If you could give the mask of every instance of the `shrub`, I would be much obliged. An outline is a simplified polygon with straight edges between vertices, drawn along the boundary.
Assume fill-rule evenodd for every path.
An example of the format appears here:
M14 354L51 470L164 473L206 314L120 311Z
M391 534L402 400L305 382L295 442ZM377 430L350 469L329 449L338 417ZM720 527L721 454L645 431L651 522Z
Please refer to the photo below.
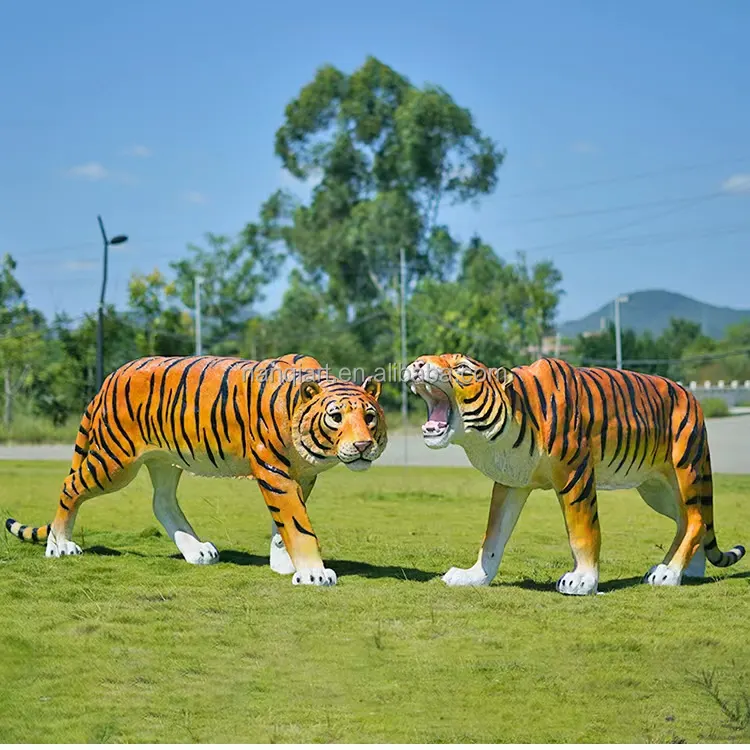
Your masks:
M728 405L723 399L716 397L709 397L701 401L701 405L706 418L713 418L729 416L730 412Z

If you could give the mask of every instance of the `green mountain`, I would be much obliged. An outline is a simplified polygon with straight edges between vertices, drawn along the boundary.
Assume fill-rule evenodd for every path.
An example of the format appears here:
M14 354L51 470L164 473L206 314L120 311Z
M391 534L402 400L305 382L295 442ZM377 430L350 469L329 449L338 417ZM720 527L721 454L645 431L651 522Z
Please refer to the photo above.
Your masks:
M630 293L628 303L622 303L620 307L622 329L634 329L639 334L649 330L656 336L668 326L671 317L687 319L702 324L704 334L716 338L722 337L727 326L750 318L750 308L745 310L714 306L683 295L662 290L650 290ZM559 324L559 332L566 337L573 337L580 333L600 330L602 317L607 321L614 320L614 303L610 302L583 318Z

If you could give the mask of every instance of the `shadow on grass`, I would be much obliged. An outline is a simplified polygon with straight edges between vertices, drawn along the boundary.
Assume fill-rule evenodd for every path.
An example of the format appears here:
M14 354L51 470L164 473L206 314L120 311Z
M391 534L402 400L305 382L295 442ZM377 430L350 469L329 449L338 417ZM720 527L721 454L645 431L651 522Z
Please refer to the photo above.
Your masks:
M606 593L643 585L643 575L625 578L599 582L598 591ZM681 586L699 586L715 583L725 579L745 579L750 578L750 570L720 577L692 578L683 578ZM503 582L499 585L538 591L544 591L555 590L555 583L534 581L530 579L514 582Z
M418 569L400 566L380 566L358 561L330 559L325 561L339 576L360 576L368 578L392 578L400 580L419 581L427 581L441 574ZM267 557L236 550L220 550L220 561L227 563L244 566L257 566L264 567L269 565L269 558Z

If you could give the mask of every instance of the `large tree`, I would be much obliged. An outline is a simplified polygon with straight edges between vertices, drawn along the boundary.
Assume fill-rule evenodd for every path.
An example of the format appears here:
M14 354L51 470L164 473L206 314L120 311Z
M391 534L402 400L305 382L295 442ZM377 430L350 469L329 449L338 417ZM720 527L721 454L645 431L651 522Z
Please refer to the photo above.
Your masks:
M438 222L441 204L472 201L493 191L504 155L493 141L481 133L469 111L459 106L443 89L430 85L420 88L380 61L370 56L361 67L349 75L330 65L320 68L314 77L286 107L284 122L276 134L276 152L286 170L300 180L316 182L309 205L296 203L286 195L273 195L265 210L281 222L287 246L307 274L324 285L329 302L350 320L365 315L397 295L400 249L405 251L410 281L426 277L445 279L449 274L458 249L447 228Z

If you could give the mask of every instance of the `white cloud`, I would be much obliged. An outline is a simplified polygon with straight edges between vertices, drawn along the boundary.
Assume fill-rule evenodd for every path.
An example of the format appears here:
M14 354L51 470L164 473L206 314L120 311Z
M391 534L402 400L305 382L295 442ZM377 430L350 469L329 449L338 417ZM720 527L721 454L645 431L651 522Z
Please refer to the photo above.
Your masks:
M130 156L142 158L147 158L152 155L152 151L147 146L143 145L135 145L126 151L126 154Z
M589 154L598 152L598 147L594 144L590 142L586 141L577 141L571 145L572 150L577 153L585 154Z
M197 204L203 204L208 202L208 197L204 194L200 192L196 191L187 191L183 196L184 200L190 203Z
M110 175L108 171L100 162L90 162L83 164L74 166L68 170L68 175L71 177L85 179L92 181L97 181L105 179Z
M724 181L721 186L722 191L726 193L737 194L750 192L750 174L737 174L731 176Z
M71 260L63 263L63 267L67 270L90 270L96 268L102 264L98 261L82 260Z

